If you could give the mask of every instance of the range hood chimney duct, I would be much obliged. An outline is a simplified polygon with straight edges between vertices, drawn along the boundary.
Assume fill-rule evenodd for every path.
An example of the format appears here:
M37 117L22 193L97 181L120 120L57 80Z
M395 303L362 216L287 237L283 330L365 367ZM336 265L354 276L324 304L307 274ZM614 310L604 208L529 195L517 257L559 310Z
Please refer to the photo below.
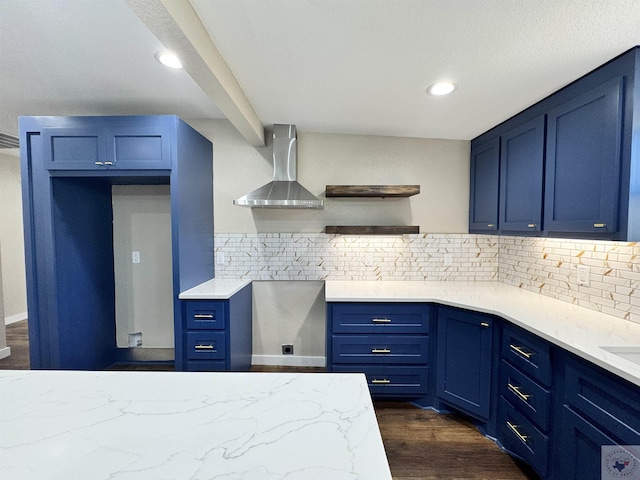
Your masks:
M273 181L235 200L234 205L256 208L323 209L324 202L312 194L305 188L297 182L297 134L295 125L275 124L273 128L273 164L274 168Z

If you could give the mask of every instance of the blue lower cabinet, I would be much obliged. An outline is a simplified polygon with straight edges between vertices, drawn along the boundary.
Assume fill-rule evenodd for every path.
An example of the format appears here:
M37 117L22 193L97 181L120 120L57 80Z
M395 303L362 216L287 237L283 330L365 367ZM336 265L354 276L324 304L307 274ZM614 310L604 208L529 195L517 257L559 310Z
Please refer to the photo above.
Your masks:
M554 459L554 474L552 478L566 480L601 480L602 464L602 445L615 445L616 442L570 408L564 405L561 412L561 420L557 427L560 439L560 446ZM619 471L619 478L624 478ZM609 478L617 478L612 476Z
M395 364L426 364L428 357L428 336L372 335L357 336L353 335L336 335L333 339L333 363L358 363Z
M436 385L436 394L439 400L481 420L488 420L490 415L493 377L493 318L482 314L451 308L439 307L437 321Z
M630 471L632 466L621 464L615 469L615 458L607 458L607 453L602 451L602 446L609 446L624 453L625 446L640 446L640 389L625 380L568 353L564 353L561 361L564 366L564 376L562 405L555 432L557 436L558 446L554 460L554 464L559 474L552 477L560 479L599 479L603 468L610 468L611 476L605 478L636 478L640 473L640 459L636 458L637 466L634 473Z
M183 350L181 366L184 371L249 371L251 366L252 344L252 287L250 283L228 299L222 300L181 300L182 308Z
M429 393L428 366L430 362L429 338L431 305L414 303L359 303L327 303L327 372L365 373L371 394L375 398L415 398L422 397Z
M549 436L534 425L534 424L509 402L505 399L501 397L500 401L498 419L498 437L503 447L510 453L522 459L536 470L541 476L545 476L548 472Z
M342 364L333 366L333 372L339 372L350 373L357 372L365 374L371 394L378 398L390 397L423 396L428 393L428 368L425 366L416 367L412 366L387 366L353 365Z
M190 360L221 360L225 359L226 353L226 336L225 332L191 331L187 333L187 358Z

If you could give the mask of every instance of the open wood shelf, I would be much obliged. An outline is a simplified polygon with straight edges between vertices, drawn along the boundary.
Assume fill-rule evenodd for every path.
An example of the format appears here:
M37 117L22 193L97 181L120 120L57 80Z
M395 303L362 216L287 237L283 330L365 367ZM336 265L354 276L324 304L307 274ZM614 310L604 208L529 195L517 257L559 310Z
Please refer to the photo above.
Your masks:
M379 235L419 234L419 226L325 226L325 233L330 234L338 234Z
M420 185L326 185L325 197L378 197L382 198L391 197L409 197L420 193Z

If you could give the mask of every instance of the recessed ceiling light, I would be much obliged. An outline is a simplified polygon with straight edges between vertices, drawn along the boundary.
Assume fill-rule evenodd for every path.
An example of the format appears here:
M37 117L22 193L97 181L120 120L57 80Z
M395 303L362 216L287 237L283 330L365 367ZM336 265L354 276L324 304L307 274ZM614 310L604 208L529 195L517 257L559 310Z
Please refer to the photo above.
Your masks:
M434 96L438 96L447 95L451 93L456 89L456 84L449 82L440 82L430 85L427 89L427 93Z
M156 60L167 67L175 69L179 69L183 68L179 58L173 53L168 51L159 51L161 52L156 52L155 56Z

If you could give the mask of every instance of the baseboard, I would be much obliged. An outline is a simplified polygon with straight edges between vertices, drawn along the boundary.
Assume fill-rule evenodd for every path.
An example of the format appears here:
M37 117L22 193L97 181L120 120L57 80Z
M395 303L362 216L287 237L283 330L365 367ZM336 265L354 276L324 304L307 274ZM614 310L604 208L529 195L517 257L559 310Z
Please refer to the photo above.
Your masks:
M5 325L7 325L18 322L24 320L28 319L28 314L27 312L23 312L18 314L17 314L7 317L5 317Z
M325 356L308 356L286 355L252 355L252 365L286 366L309 367L324 367L326 362Z
M0 359L2 359L10 356L11 352L10 349L10 347L5 347L0 349Z

